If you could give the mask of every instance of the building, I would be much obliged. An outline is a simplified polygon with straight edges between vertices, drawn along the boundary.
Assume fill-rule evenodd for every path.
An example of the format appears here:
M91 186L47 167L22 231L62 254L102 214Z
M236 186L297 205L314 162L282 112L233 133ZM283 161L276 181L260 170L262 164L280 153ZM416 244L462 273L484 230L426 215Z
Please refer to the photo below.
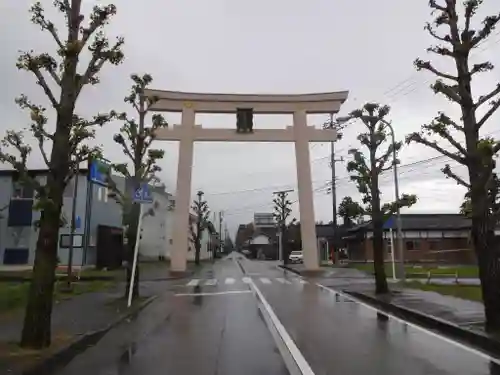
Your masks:
M475 263L475 256L470 244L470 236L471 220L460 214L401 214L402 224L404 256L406 262L441 262L463 264ZM353 227L347 230L343 238L347 243L348 256L351 261L373 261L373 235L371 221ZM389 261L392 257L391 252L391 229L396 242L396 221L394 216L384 223L384 243L385 259Z
M276 222L274 218L274 214L272 213L255 213L254 215L254 219L253 223L256 228L263 228L274 227L276 226Z
M175 201L173 196L167 192L162 185L157 187L151 187L151 191L153 198L153 202L149 204L144 204L143 212L147 212L151 209L155 215L147 215L143 218L139 249L139 256L141 260L158 260L169 259L173 242L172 237Z
M112 256L115 263L121 263L123 237L121 208L113 199L109 198L107 188L89 183L87 179L87 169L81 169L77 178L72 179L68 184L64 193L61 220L62 225L59 231L58 256L60 265L64 265L68 263L71 218L73 195L76 181L77 186L76 213L76 226L74 238L73 265L80 265L95 264L102 258ZM26 186L22 186L17 179L17 172L10 170L0 170L0 207L1 211L0 222L0 264L33 265L38 232L37 223L40 217L40 212L33 209L35 200L33 189ZM28 172L41 183L45 183L48 170L32 170ZM108 251L99 253L99 247ZM119 187L122 181L117 181ZM85 238L84 233L89 233Z

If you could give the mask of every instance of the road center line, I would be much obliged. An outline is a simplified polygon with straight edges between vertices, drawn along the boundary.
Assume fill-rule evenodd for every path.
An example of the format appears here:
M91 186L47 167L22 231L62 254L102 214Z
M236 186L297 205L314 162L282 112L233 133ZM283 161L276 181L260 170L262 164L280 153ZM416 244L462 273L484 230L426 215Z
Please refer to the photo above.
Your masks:
M222 295L239 294L243 294L254 293L250 290L235 290L233 291L212 292L188 293L183 293L175 294L176 297L189 296L207 296Z
M405 320L398 317L366 303L350 295L323 285L318 283L315 284L322 289L327 291L333 294L337 294L349 300L353 301L366 308L377 312L387 316L401 323L403 323L417 330L425 333L433 337L438 338L445 342L453 345L473 354L477 355L483 358L496 363L496 364L500 364L500 360L486 353L466 345L447 337L430 330L418 325Z
M276 330L286 346L288 351L302 375L315 375L312 369L298 348L293 340L288 333L283 325L278 318L274 312L272 308L260 290L252 279L250 279L250 284L265 310Z

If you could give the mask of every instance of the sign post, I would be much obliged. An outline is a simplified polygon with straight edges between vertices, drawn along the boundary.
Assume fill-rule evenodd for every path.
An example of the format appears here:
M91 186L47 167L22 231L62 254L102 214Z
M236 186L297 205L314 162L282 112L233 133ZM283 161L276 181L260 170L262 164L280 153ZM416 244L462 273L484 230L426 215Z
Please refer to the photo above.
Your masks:
M129 288L128 297L128 301L127 306L130 307L132 302L133 287L134 287L137 264L138 255L140 240L142 224L143 214L143 204L152 203L153 199L148 184L142 184L138 189L134 191L133 196L133 201L140 205L139 216L138 220L136 240L134 245L134 249L132 269L131 278Z

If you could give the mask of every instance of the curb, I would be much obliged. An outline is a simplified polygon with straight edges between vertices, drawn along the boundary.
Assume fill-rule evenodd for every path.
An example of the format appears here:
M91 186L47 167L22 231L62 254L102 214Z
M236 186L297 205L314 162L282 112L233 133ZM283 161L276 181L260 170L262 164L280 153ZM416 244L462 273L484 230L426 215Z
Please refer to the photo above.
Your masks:
M285 270L289 271L298 275L302 275L301 272L295 269L285 265L279 265L276 267L278 267Z
M397 317L422 326L429 329L438 331L451 338L460 341L465 342L481 350L495 355L500 357L500 341L480 332L461 327L455 324L439 318L405 307L380 300L374 297L363 294L363 293L344 291L345 293L354 297L366 303L389 313Z
M191 277L196 273L193 271L188 271L190 272L180 273L176 275L175 275L163 277L151 278L141 278L140 281L148 282L155 281L161 281L178 280L187 278Z
M153 295L138 305L134 307L120 316L114 321L104 328L84 334L79 337L69 344L32 367L22 371L22 375L48 375L53 373L58 369L68 364L72 359L97 343L104 335L124 321L132 316L137 314L151 303L159 296Z

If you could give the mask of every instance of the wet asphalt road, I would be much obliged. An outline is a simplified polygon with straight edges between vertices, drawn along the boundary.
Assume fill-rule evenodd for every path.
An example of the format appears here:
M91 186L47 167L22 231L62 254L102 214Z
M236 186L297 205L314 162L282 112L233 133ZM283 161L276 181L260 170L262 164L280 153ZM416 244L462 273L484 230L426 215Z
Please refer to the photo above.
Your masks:
M294 275L277 269L273 263L245 260L240 260L241 268L233 258L217 262L212 269L205 270L193 280L165 283L165 294L130 322L113 329L96 345L78 356L57 374L129 375L176 374L196 375L200 374L235 375L288 374L285 364L258 308L257 299L247 281L251 278L274 312L315 374L448 375L500 375L499 367L479 355L403 323L384 316L357 303L347 300L319 287L313 282L304 283Z

